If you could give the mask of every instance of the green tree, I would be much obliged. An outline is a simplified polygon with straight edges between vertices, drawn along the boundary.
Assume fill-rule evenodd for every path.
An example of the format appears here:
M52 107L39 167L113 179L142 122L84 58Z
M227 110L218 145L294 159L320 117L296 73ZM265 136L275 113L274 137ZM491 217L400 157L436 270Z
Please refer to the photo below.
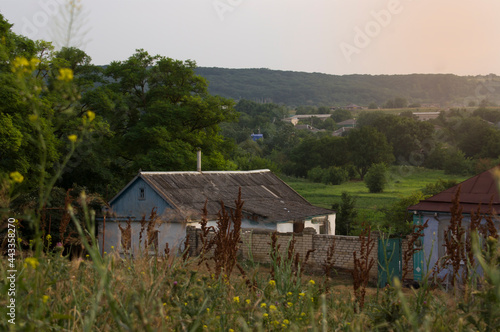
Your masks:
M356 202L356 198L350 194L345 191L343 191L341 195L341 199L340 203L336 203L332 205L332 209L336 211L336 228L335 233L338 235L349 235L352 228L352 224L357 216L357 212L355 208Z
M364 181L366 185L371 193L378 193L382 192L384 188L387 183L387 169L386 164L380 163L378 164L373 164L369 169L365 176Z
M350 152L350 159L357 171L362 181L372 164L383 163L389 164L393 162L394 158L391 147L387 142L385 136L374 128L372 127L366 126L361 128L351 130L351 131L347 137L347 145Z
M348 110L341 109L338 109L334 110L331 116L331 117L336 123L344 121L350 119L354 118L353 117L352 113Z
M131 173L140 168L154 170L191 170L196 165L195 152L199 146L203 152L203 164L205 169L226 169L235 167L227 159L233 146L220 134L220 122L234 121L237 117L232 100L208 94L207 82L194 72L196 65L192 60L183 61L175 60L157 55L153 56L141 49L125 61L112 63L106 70L105 75L113 80L107 85L113 93L107 97L112 101L117 98L123 110L117 109L111 110L117 113L123 113L122 122L124 127L123 136L117 138L119 156L125 160L130 161L127 166ZM100 90L101 93L109 90Z
M382 228L388 231L391 229L391 233L396 234L400 236L404 236L411 233L411 227L413 223L412 216L412 211L408 211L407 208L420 202L428 197L421 192L417 191L410 195L402 198L385 208L381 209L384 214L384 220L381 225Z

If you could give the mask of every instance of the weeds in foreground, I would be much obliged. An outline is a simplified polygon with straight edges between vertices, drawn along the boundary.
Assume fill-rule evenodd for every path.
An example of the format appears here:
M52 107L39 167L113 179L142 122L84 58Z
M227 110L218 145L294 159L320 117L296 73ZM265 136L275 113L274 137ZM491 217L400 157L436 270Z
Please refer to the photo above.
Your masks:
M352 273L353 277L353 287L356 300L356 310L361 311L364 307L366 292L366 288L368 284L370 277L369 273L375 263L374 258L370 256L375 244L375 240L371 236L371 228L369 225L363 224L363 230L359 236L360 242L359 259L357 253L358 252L353 252L354 260L354 269Z

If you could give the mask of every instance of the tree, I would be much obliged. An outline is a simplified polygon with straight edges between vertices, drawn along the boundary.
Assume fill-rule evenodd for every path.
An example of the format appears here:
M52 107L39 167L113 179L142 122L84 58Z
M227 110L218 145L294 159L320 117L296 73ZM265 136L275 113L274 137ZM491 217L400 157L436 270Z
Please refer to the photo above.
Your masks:
M331 116L331 117L336 123L344 121L353 118L352 113L348 110L341 109L338 109L334 110Z
M337 211L336 218L336 228L335 233L338 235L349 235L351 231L351 226L353 222L357 216L357 211L355 210L356 198L351 195L344 190L341 195L341 200L340 204L336 203L332 205L332 209Z
M411 233L412 219L412 215L407 209L408 207L416 204L428 197L421 192L417 191L410 195L402 198L392 204L388 207L381 209L385 216L383 222L381 226L387 230L391 229L391 234L397 234L402 237Z
M207 82L194 72L196 65L193 60L181 61L156 55L152 56L141 48L127 60L120 62L114 62L105 70L105 75L111 79L107 86L108 90L100 89L103 93L112 92L106 96L114 99L118 98L122 102L112 112L122 114L123 135L117 138L118 153L121 158L130 161L126 167L131 175L140 168L154 170L191 170L196 165L195 152L198 147L203 150L203 164L205 169L220 169L235 168L226 158L233 147L221 134L219 124L228 121L234 121L237 117L232 100L210 95L207 90ZM115 114L110 114L111 118L116 118Z
M377 164L373 164L368 171L364 180L365 183L371 193L378 193L382 192L384 188L387 183L387 168L385 164L381 163Z
M366 126L361 128L351 130L351 131L347 137L347 143L350 154L350 159L357 171L361 179L364 180L364 177L372 164L383 163L389 164L393 162L394 158L391 147L387 142L385 136L374 128L372 127Z

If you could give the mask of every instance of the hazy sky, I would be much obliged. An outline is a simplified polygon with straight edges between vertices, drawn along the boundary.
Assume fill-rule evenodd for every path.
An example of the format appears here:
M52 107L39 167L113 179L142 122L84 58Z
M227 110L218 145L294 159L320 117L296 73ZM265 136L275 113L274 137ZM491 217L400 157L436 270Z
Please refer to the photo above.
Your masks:
M334 74L354 74L452 73L461 75L500 74L500 1L494 0L241 0L82 0L86 21L73 40L74 43L85 42L79 47L92 57L94 64L106 64L113 60L124 60L133 54L135 49L143 48L151 54L158 54L180 60L193 59L198 65L232 68L264 68ZM63 23L56 11L65 0L0 0L0 11L14 26L14 31L32 38L61 42L55 22Z

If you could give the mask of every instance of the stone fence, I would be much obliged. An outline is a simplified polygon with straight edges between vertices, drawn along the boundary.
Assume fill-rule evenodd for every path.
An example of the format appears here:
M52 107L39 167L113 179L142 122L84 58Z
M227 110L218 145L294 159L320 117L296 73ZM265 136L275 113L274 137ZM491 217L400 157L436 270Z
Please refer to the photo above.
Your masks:
M308 267L320 272L327 259L327 254L330 247L334 245L334 251L332 259L334 269L347 272L354 270L354 260L353 253L356 252L358 259L361 242L358 236L318 235L313 228L305 228L302 233L277 233L277 243L280 247L280 253L285 254L293 234L294 244L294 251L300 255L301 262L309 253L307 264ZM240 252L243 258L247 259L252 258L255 262L266 263L270 262L271 237L273 230L253 229L243 229L241 235L242 242L240 248ZM190 255L197 255L201 252L200 230L190 226L186 230L189 237ZM374 259L375 263L370 271L370 278L377 279L378 275L377 252L378 254L378 233L372 232L371 236L374 240L374 246L369 257ZM413 262L409 261L410 273L406 279L413 279ZM407 247L407 240L403 239L402 249L403 253Z

